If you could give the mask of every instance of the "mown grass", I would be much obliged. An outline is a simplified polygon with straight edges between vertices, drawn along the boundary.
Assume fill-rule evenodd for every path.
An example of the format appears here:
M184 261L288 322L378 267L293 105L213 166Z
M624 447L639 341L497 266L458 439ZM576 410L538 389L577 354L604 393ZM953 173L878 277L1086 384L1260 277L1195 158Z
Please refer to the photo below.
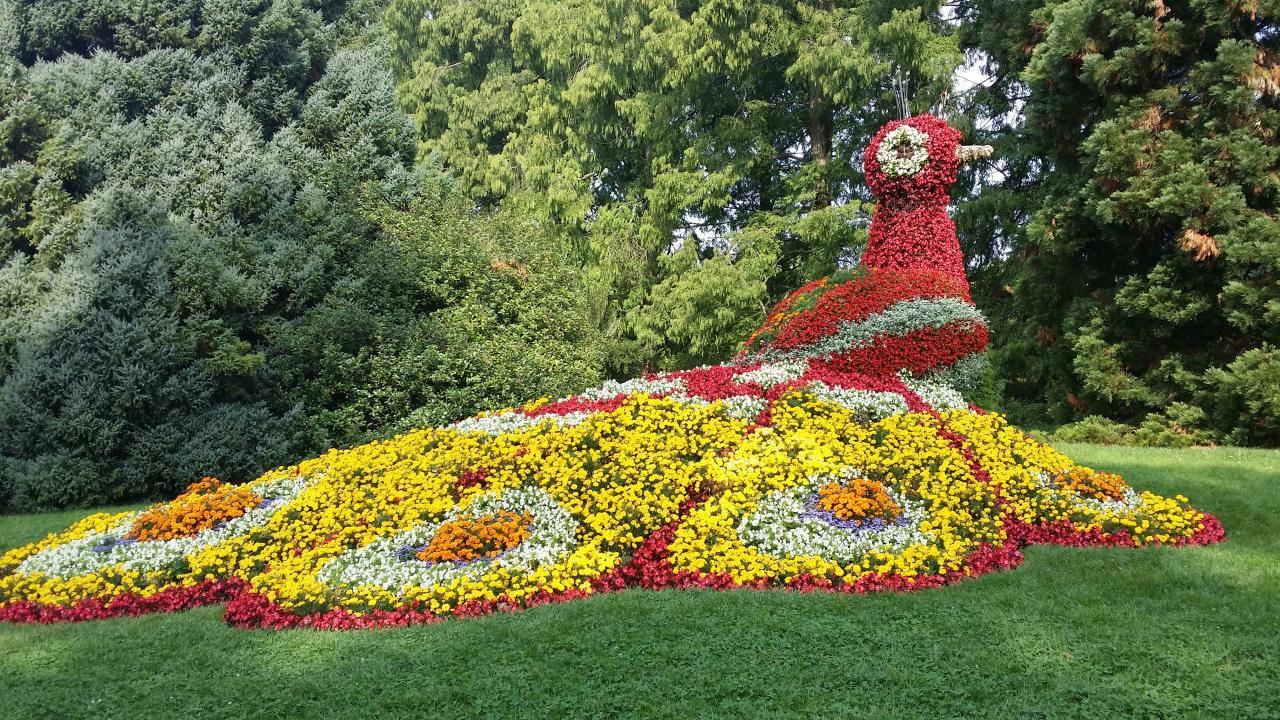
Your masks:
M840 597L773 592L628 592L509 615L416 628L343 633L240 631L220 625L218 607L179 614L50 627L0 627L0 718L274 718L721 717L1276 718L1280 707L1280 452L1217 449L1167 450L1065 446L1067 453L1091 466L1121 472L1136 485L1167 494L1182 492L1226 523L1228 542L1209 548L1143 550L1030 548L1025 566L942 590L903 596ZM26 542L68 523L74 513L0 518L0 546Z

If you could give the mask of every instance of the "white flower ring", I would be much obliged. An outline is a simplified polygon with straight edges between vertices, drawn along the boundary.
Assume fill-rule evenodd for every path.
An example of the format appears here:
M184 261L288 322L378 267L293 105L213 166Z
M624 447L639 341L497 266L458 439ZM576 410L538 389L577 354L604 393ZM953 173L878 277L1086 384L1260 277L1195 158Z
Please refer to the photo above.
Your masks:
M858 563L874 552L897 554L912 546L932 542L935 536L920 529L927 516L925 504L908 498L890 485L884 486L888 496L904 510L892 521L872 521L856 526L827 517L820 511L815 511L813 500L822 486L832 482L843 482L862 476L851 467L834 475L816 475L800 485L773 492L760 501L756 511L743 517L737 526L737 533L743 543L773 557L782 558L811 556L846 565Z
M888 133L883 137L876 153L876 158L883 173L892 177L901 177L915 174L922 170L928 162L929 157L926 145L928 138L926 134L908 125L901 125Z
M275 514L290 503L312 483L310 478L292 477L262 483L251 488L263 499L262 503L245 511L242 515L190 536L161 540L133 541L126 536L140 512L130 513L105 532L92 532L78 539L51 547L27 557L15 569L15 573L38 574L65 579L86 575L105 568L118 567L125 571L151 572L167 568L200 551L266 525Z
M347 551L326 563L318 572L317 579L331 587L374 586L398 594L407 588L430 588L444 586L460 578L479 579L492 570L501 568L527 574L547 565L554 565L567 559L578 546L576 536L579 523L549 493L535 485L481 494L466 505L453 508L440 521L421 524L393 536L380 538L361 548ZM498 555L463 563L451 561L433 562L417 559L415 551L430 543L440 528L458 519L495 514L503 511L532 517L527 535L522 541Z

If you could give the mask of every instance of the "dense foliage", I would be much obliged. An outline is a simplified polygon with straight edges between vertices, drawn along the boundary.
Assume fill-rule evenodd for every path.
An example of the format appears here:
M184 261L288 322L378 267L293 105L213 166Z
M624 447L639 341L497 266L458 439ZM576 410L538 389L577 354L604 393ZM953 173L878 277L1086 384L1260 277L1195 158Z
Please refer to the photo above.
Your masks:
M599 324L607 332L609 368L619 376L654 366L673 368L724 359L780 293L834 270L838 259L856 254L865 237L870 205L855 159L876 128L896 111L890 85L894 67L911 74L922 110L947 87L959 53L932 0L901 2L794 1L632 2L533 0L473 3L448 0L391 0L388 13L403 104L420 126L423 153L438 154L477 198L506 201L548 219L577 245Z
M1095 0L880 1L554 2L547 0L184 0L162 3L55 0L0 0L0 508L32 508L171 494L203 473L242 480L299 454L585 387L600 376L686 368L729 358L775 300L861 256L873 207L860 152L894 111L893 78L909 75L914 108L964 109L997 147L998 164L960 173L978 192L959 205L957 221L977 304L989 315L995 375L965 370L1019 418L1053 423L1099 415L1126 424L1111 434L1139 443L1280 443L1280 178L1280 76L1275 5ZM972 91L948 97L962 49L985 62L990 79ZM944 229L948 198L939 191L932 213Z
M991 312L996 340L993 355L1011 408L1052 421L1100 413L1142 424L1157 438L1159 429L1188 439L1280 444L1280 227L1280 175L1280 83L1280 10L1274 3L1134 2L1123 0L979 1L962 5L966 42L987 53L992 80L974 99L994 116L1022 108L1025 121L996 134L1005 175L967 210L961 225L976 256L988 259L975 298Z
M573 291L576 279L556 243L527 221L478 214L438 171L415 169L413 124L396 109L385 47L375 34L362 37L360 7L297 2L142 4L59 2L5 2L0 42L13 55L0 64L0 480L0 507L19 509L169 494L203 473L245 479L301 453L356 440L407 421L438 422L591 382L599 365L594 330Z

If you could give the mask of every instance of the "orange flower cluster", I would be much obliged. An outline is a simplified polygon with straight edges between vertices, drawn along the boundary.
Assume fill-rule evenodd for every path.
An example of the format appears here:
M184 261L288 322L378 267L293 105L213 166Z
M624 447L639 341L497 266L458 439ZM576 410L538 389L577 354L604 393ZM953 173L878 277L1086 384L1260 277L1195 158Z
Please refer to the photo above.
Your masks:
M1118 500L1122 498L1127 485L1120 476L1110 473L1100 473L1084 467L1076 467L1058 474L1054 479L1055 484L1081 495L1095 498L1099 500Z
M533 519L529 514L517 514L507 510L474 518L462 517L440 526L428 546L417 553L418 559L429 562L467 562L483 558L494 557L516 546L528 537Z
M860 478L856 478L843 484L835 482L825 484L819 490L819 495L816 505L819 509L830 512L841 520L851 520L859 524L862 520L881 519L887 522L894 520L903 512L903 508L890 497L881 483Z
M264 499L246 486L229 486L212 477L206 477L191 485L170 504L155 506L141 513L135 520L125 538L141 541L164 540L193 536L219 523L240 517L249 509L261 503Z

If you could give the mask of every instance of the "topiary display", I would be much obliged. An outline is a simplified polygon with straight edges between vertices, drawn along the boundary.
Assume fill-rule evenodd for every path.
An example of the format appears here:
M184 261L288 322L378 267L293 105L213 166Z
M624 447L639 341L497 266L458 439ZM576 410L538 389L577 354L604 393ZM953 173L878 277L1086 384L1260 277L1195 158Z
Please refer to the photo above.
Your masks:
M885 125L865 152L869 183L880 198L863 267L806 285L782 300L731 363L608 383L573 397L536 402L322 456L269 473L229 501L232 491L208 481L174 502L201 510L196 522L168 523L154 541L132 538L140 514L95 515L43 541L0 556L0 617L13 621L48 622L173 609L229 597L226 621L241 626L343 628L409 624L535 605L629 587L787 588L854 593L932 588L1021 563L1025 543L1110 546L1205 544L1223 538L1221 523L1180 498L1166 498L1132 488L1118 476L1085 468L964 400L964 388L987 343L986 322L970 301L960 250L944 202L959 162L984 152L958 146L960 134L935 117L921 116ZM152 509L142 513L155 518L186 517L190 513Z

